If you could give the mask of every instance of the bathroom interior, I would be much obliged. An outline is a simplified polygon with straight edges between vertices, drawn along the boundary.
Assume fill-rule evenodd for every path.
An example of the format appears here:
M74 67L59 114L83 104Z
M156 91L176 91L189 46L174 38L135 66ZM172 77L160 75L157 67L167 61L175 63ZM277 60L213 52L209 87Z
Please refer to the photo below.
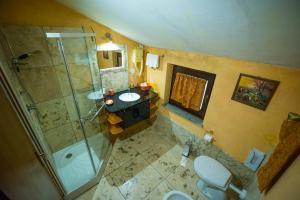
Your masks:
M298 0L278 1L267 0L263 2L247 1L192 1L167 0L163 1L77 0L0 0L0 74L1 78L0 151L0 199L19 199L114 200L240 200L296 200L300 198L300 94L300 4Z

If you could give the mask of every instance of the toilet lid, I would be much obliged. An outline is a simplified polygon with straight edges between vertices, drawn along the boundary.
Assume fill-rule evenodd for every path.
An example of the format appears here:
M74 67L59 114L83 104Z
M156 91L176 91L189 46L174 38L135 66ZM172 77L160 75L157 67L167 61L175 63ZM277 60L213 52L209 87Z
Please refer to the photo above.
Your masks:
M203 179L209 183L214 185L218 187L224 188L227 187L227 183L229 182L231 177L231 173L220 163L214 159L210 157L206 156L200 156L195 159L194 164L195 170L198 175L201 179Z

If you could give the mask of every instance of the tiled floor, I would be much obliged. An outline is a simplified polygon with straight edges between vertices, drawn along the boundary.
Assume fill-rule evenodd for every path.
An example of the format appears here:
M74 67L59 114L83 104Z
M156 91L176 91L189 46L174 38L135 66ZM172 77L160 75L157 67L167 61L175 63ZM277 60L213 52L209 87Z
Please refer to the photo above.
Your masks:
M151 127L139 133L138 133L123 141L118 140L115 145L111 157L104 174L99 184L76 199L79 200L122 200L126 199L133 200L147 199L148 200L161 200L164 194L172 190L178 190L186 193L195 200L206 200L206 198L200 193L196 187L196 182L198 179L193 167L193 159L189 158L184 162L181 161L182 157L181 155L182 149L176 142L164 136L164 133L158 132Z

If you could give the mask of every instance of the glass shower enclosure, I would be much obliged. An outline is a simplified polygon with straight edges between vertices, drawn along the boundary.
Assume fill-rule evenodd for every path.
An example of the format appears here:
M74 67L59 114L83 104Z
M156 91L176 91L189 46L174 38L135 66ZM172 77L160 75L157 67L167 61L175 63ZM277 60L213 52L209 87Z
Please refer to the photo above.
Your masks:
M3 70L8 78L13 89L28 118L33 130L33 141L39 148L39 154L46 164L50 172L64 194L66 198L72 198L99 181L105 163L109 156L111 145L107 129L104 105L101 99L102 88L99 68L97 64L95 33L87 31L83 28L38 27L18 26L2 26L0 39L2 49L1 60L6 60L6 65L3 65ZM94 97L95 91L99 97Z

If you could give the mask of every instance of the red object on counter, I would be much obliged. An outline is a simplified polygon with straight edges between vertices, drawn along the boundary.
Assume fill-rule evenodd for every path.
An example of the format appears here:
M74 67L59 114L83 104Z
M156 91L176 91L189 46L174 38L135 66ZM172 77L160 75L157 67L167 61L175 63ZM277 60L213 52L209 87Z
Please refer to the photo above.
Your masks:
M149 86L142 86L140 87L142 91L149 91L152 87L148 85Z
M108 106L113 104L113 100L111 99L109 99L105 101L105 104L108 105Z
M108 96L113 96L115 93L113 89L112 88L108 90L107 93Z
M149 85L140 85L140 87L143 93L148 94L146 93L150 93L149 92L152 87Z

